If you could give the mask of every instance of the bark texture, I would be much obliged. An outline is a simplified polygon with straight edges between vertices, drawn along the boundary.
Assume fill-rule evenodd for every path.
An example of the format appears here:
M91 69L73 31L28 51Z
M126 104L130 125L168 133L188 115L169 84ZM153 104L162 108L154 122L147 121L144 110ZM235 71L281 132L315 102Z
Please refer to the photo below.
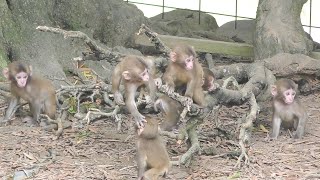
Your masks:
M295 54L293 53L309 54L313 49L313 43L307 36L302 27L300 16L301 11L303 6L308 0L260 0L257 11L256 22L255 41L254 43L255 59L263 59L271 57L279 53L288 53Z

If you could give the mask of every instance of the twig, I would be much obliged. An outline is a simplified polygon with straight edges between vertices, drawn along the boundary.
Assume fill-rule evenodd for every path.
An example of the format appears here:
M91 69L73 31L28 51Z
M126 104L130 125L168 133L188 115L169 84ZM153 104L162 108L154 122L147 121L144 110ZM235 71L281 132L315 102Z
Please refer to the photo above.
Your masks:
M95 118L108 117L113 117L115 118L115 122L118 122L118 131L120 130L119 126L119 122L121 126L121 118L118 114L120 108L119 106L115 106L115 109L110 113L105 113L100 111L99 109L91 108L83 119L83 121L86 120L87 122L87 130L91 121L90 116L91 114L96 115Z
M84 33L80 31L68 31L58 28L49 27L45 26L38 26L36 29L40 31L47 32L51 32L57 34L62 34L65 39L70 38L78 38L82 40L87 44L94 55L92 55L98 57L99 55L98 60L104 59L108 59L112 60L113 59L117 59L121 56L123 56L120 53L111 51L110 49L103 48L99 46L88 36ZM89 55L88 59L92 57L93 56L89 53L83 53L83 57L78 57L82 60L85 60Z
M160 39L158 36L158 34L154 32L148 27L144 24L142 24L140 28L138 33L137 34L139 35L144 34L150 39L151 43L155 44L156 49L160 50L166 53L167 55L170 54L171 50L171 49L164 44Z

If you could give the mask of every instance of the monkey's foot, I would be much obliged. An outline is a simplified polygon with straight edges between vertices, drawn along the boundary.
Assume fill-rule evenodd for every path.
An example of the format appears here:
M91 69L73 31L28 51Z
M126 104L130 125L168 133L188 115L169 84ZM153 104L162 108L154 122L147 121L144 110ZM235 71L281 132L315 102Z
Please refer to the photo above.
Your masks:
M23 118L22 121L22 122L27 124L27 126L31 127L35 127L39 126L38 122L31 117L29 116L27 116Z
M295 131L292 133L292 137L295 139L301 139L303 135L304 134L299 131L300 132L296 131Z
M119 92L115 92L114 95L114 100L117 105L125 105L125 104L122 94Z
M277 137L273 137L271 134L270 136L267 132L267 136L264 138L264 142L265 140L267 142L272 141L277 139Z

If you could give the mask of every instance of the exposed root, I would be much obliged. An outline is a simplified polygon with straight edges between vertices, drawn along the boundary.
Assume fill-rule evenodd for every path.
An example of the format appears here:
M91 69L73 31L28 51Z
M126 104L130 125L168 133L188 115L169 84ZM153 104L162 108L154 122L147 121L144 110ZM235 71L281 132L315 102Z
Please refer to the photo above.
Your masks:
M99 109L91 108L84 117L78 114L77 117L78 118L79 118L83 117L82 121L86 121L87 127L88 130L89 126L89 125L93 120L98 119L104 117L113 117L118 124L117 129L119 131L121 130L121 126L122 120L121 116L118 113L120 108L119 106L115 106L115 109L110 113L105 113L100 111Z
M186 153L181 156L180 160L180 164L182 164L188 166L190 165L190 162L192 157L195 153L199 152L200 148L200 146L198 138L196 131L196 125L193 126L193 127L188 130L189 139L191 143L191 146Z
M55 120L50 118L48 115L42 114L41 113L41 117L47 118L46 119L46 124L43 128L48 131L55 131L56 139L58 139L62 134L64 129L71 127L71 123L67 121L66 120L68 116L68 113L65 107L64 109L63 107L62 112L59 117Z
M241 153L239 157L238 158L237 162L234 166L240 168L241 166L241 161L244 157L244 161L245 165L247 165L251 162L250 161L249 157L246 152L245 143L247 143L249 142L249 138L251 134L251 130L253 121L255 120L257 115L259 111L259 108L254 95L251 92L251 96L249 101L250 103L251 109L249 114L246 118L246 120L241 126L240 132L239 135L239 144L241 149Z

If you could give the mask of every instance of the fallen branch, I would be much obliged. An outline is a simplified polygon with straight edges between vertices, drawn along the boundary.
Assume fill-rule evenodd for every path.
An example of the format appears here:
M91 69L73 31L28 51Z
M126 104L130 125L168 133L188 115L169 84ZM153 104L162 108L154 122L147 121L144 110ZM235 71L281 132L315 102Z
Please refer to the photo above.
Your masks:
M110 49L103 48L99 46L88 36L84 33L80 31L68 31L58 28L49 27L45 26L38 26L36 29L40 31L47 32L51 32L57 34L62 34L65 39L70 38L77 38L82 40L87 44L91 51L92 52L83 52L83 56L81 57L73 58L78 61L89 60L87 59L94 60L108 60L110 61L119 59L119 57L124 56L119 53L114 51Z
M166 55L169 55L171 51L171 49L163 43L160 39L159 37L158 39L158 34L154 32L148 27L144 24L142 24L140 28L138 33L137 34L139 35L144 34L150 39L151 43L153 43L155 45L156 49L163 51Z

